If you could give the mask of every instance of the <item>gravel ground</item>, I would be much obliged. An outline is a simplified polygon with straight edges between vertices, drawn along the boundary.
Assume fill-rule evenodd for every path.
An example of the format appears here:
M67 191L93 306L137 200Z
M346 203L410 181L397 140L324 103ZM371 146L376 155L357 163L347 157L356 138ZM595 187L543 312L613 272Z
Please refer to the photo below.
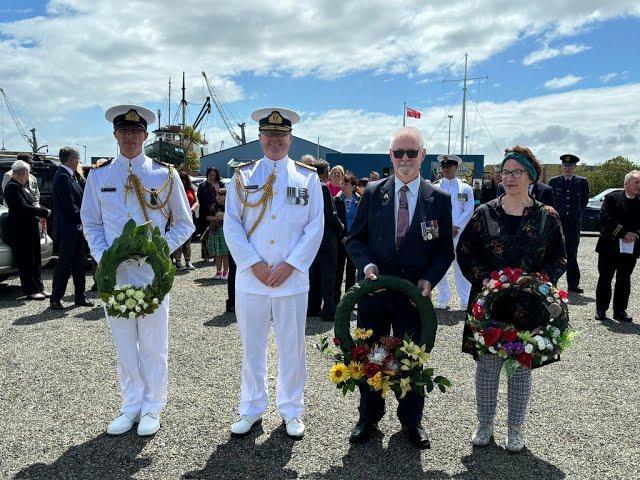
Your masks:
M502 478L638 478L640 467L640 404L639 355L640 321L638 270L634 274L629 314L637 318L633 324L593 320L596 271L595 237L583 237L579 251L585 295L571 295L571 321L581 336L560 362L536 371L526 430L527 451L512 456L502 448L506 431L505 378L501 380L495 444L485 449L472 449L469 439L475 425L474 362L459 351L464 315L459 311L440 312L438 335L432 358L437 372L450 378L454 385L446 394L435 394L426 400L424 424L430 435L433 448L421 452L413 448L399 430L394 400L389 400L388 413L380 424L380 432L366 445L350 446L347 436L357 417L355 394L344 398L327 380L328 359L312 348L319 334L330 333L330 325L313 318L307 321L308 382L306 392L306 437L297 443L288 440L274 405L268 409L261 429L242 439L229 438L228 427L234 419L239 393L241 348L234 316L224 313L225 283L212 280L213 266L199 261L197 271L177 276L171 300L169 404L162 417L162 429L152 438L141 439L132 431L118 438L105 435L106 423L117 414L120 403L114 346L101 308L74 308L61 312L47 310L44 302L24 302L16 278L0 285L0 478L30 479L163 479L184 478L265 479ZM275 400L275 346L271 339L270 396ZM45 271L45 284L51 287L51 270Z

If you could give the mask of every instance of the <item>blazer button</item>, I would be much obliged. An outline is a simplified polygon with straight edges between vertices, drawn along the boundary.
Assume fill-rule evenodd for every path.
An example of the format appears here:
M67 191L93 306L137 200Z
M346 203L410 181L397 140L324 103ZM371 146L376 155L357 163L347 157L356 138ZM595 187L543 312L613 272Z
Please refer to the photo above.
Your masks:
M269 242L270 244L274 244L276 242L274 240L270 240Z

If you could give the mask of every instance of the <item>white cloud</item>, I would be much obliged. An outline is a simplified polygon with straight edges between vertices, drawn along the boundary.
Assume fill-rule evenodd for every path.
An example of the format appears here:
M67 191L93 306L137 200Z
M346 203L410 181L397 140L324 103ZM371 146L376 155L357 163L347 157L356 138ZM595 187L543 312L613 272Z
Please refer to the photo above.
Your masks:
M607 83L616 78L624 80L628 79L628 74L627 70L622 72L611 72L606 74L599 77L602 83Z
M468 153L484 154L486 163L498 161L504 148L518 143L528 146L546 163L559 163L558 156L567 151L576 152L587 164L599 163L617 155L623 155L638 163L640 158L640 83L620 86L578 90L504 103L484 102L478 105L497 145L495 145L479 119L473 128L474 109L467 111L469 121L467 133L471 140ZM386 151L391 133L402 125L402 117L358 110L333 110L327 112L304 116L300 125L296 127L295 134L313 140L319 135L321 144L345 152L371 152L382 153ZM428 141L427 146L430 153L443 153L447 147L448 122L442 120L448 112L442 106L422 109L422 120L408 119L408 124L420 128ZM457 154L460 145L459 132L452 131L452 143ZM458 116L460 110L458 106L451 111Z
M522 63L527 66L553 58L561 56L570 56L589 50L591 47L584 45L569 44L558 48L550 48L546 45L541 49L531 53L524 58Z
M582 80L582 77L571 74L561 77L555 77L545 82L544 87L547 89L559 89L568 87L574 85Z

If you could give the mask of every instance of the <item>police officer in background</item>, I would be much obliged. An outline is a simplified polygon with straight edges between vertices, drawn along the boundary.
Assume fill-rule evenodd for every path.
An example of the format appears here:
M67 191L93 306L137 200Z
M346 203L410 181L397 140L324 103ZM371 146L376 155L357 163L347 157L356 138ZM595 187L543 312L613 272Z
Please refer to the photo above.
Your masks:
M460 234L464 229L473 214L474 208L474 197L472 187L462 180L456 177L457 170L461 161L459 156L448 154L438 156L441 165L443 178L434 184L450 195L452 207L452 233L454 249L456 248ZM470 289L470 283L461 273L458 263L455 259L452 264L454 269L456 286L459 299L460 309L465 310L469 299ZM438 296L435 308L446 309L451 296L447 273L438 284Z
M582 215L587 205L589 197L589 185L587 179L575 174L576 165L580 160L577 156L570 154L565 154L560 157L564 174L550 178L549 184L553 189L556 209L559 213L565 237L565 242L567 257L567 278L568 290L577 293L585 292L580 286L580 272L577 260L577 255L580 238Z
M155 122L155 114L144 107L133 105L120 105L110 108L105 115L106 121L113 122L114 134L119 146L119 156L97 168L88 176L80 213L83 229L93 257L99 263L104 253L121 234L126 223L133 218L138 226L149 221L161 230L171 253L190 239L195 229L186 195L176 170L144 155L142 148L147 136L147 125ZM153 435L160 427L160 413L167 403L168 365L168 330L169 298L168 294L156 311L150 314L133 319L124 319L107 315L117 353L122 401L121 413L108 426L107 433L113 435L122 434L131 429L135 422L139 422L137 432L141 436ZM117 266L116 284L147 285L153 280L153 271L147 262L130 259ZM142 187L138 194L131 184L135 176Z
M303 394L306 377L305 331L309 284L309 269L321 243L323 231L323 198L319 179L314 168L288 158L292 125L300 120L294 111L280 108L267 108L254 111L251 117L259 123L259 140L264 154L263 158L243 165L236 169L227 198L223 228L226 242L237 264L235 308L243 349L241 392L238 410L239 418L231 427L231 434L238 436L248 434L254 425L260 422L269 402L267 390L267 355L269 332L273 322L278 353L277 406L286 426L287 436L296 439L302 438L305 428L302 417L304 411Z

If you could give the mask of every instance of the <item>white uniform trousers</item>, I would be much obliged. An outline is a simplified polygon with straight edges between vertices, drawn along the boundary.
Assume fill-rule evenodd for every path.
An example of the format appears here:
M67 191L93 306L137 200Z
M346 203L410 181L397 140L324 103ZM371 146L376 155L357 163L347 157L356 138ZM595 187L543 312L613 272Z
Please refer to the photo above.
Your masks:
M278 351L277 408L283 417L301 417L304 411L303 394L306 377L305 332L308 297L308 292L282 297L272 297L236 291L235 309L242 342L243 351L241 395L238 411L239 415L258 415L265 411L269 402L266 384L267 378L267 358L268 340L271 322L273 323Z
M461 308L466 308L468 304L470 294L471 286L470 282L462 275L457 259L453 259L452 266L454 270L456 288L458 295ZM437 304L447 305L451 298L451 288L450 290L448 275L449 271L448 271L437 285L438 295ZM458 234L453 240L455 250L461 233Z
M121 411L131 417L147 413L160 413L166 405L167 399L168 371L168 328L169 296L167 295L162 303L152 314L134 319L107 316L117 352L122 402ZM150 283L153 276L151 268L145 264L138 266L137 262L131 260L119 265L117 272L117 285L129 284L139 286Z

